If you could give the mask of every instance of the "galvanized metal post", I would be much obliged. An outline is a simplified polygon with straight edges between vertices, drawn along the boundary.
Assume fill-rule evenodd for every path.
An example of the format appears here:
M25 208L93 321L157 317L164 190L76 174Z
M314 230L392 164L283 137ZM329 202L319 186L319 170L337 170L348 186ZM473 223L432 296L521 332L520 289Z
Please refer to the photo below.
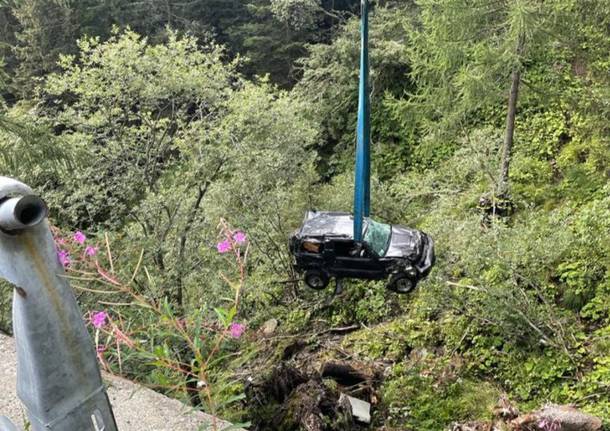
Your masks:
M369 4L368 0L362 0L361 47L360 72L358 119L355 173L354 210L354 239L357 241L362 241L363 231L363 218L370 216L370 172L371 168L370 159L370 142L371 138L370 121L369 67L368 40L369 42Z
M26 408L32 431L116 431L117 427L101 376L93 344L72 291L64 275L64 270L58 259L52 235L46 220L47 210L43 201L35 195L29 187L10 178L0 177L0 276L16 286L13 299L13 326L17 352L17 393ZM4 417L0 422L0 431L13 431L17 429Z

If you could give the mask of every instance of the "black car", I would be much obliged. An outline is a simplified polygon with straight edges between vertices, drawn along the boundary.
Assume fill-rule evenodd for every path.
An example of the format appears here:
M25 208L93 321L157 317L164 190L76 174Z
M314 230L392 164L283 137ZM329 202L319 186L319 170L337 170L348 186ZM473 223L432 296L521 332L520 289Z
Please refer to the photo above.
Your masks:
M307 211L303 225L291 236L289 246L295 260L295 269L299 272L304 272L304 281L310 288L323 289L328 286L331 277L379 280L388 279L387 289L400 293L409 293L419 281L428 275L435 261L434 243L428 235L418 230L399 225L384 224L365 217L363 242L355 242L353 236L353 218L351 214L342 212L327 212Z

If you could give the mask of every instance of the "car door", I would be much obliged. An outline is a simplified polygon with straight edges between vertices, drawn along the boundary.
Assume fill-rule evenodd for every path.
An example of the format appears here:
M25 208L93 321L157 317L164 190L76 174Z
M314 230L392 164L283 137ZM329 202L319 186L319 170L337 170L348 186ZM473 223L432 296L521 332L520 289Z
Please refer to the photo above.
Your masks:
M383 277L384 273L381 269L377 258L366 245L359 245L354 241L350 239L342 239L334 241L335 258L334 271L340 276L366 279Z
M296 256L298 266L304 269L319 269L323 264L324 245L318 238L305 238L300 244L298 252Z
M322 256L323 267L327 272L334 273L334 268L336 261L336 255L334 245L334 241L328 239L324 241Z

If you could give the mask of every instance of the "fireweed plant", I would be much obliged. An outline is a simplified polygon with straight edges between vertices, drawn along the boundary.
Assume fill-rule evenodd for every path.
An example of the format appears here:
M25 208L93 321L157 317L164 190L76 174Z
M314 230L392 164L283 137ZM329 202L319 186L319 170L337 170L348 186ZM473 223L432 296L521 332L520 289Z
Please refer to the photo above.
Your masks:
M221 271L220 276L233 293L226 300L226 306L211 310L199 309L187 314L181 313L166 299L156 300L143 293L140 287L142 279L152 286L154 281L143 263L145 254L142 250L134 270L129 277L119 275L109 238L106 234L101 244L97 244L80 231L67 235L53 229L58 259L77 293L92 295L98 308L85 311L84 318L93 334L98 360L103 370L137 380L156 389L175 395L186 395L194 406L201 408L215 417L217 412L244 398L242 393L235 393L236 384L223 376L223 363L238 354L240 339L247 335L247 324L236 320L242 291L246 281L249 244L247 236L243 231L231 228L224 219L218 225L219 234L216 250L225 260L231 275ZM211 428L217 431L219 425L214 418Z

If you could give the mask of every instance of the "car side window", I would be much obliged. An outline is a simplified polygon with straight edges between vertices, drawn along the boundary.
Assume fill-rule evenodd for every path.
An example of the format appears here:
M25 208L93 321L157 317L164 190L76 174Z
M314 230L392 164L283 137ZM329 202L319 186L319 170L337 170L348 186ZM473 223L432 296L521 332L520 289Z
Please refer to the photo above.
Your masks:
M312 253L317 254L321 253L323 249L323 245L320 241L314 240L305 240L302 244L302 251L306 253Z
M352 240L341 240L333 242L336 257L353 257L350 253L355 247L355 242Z

